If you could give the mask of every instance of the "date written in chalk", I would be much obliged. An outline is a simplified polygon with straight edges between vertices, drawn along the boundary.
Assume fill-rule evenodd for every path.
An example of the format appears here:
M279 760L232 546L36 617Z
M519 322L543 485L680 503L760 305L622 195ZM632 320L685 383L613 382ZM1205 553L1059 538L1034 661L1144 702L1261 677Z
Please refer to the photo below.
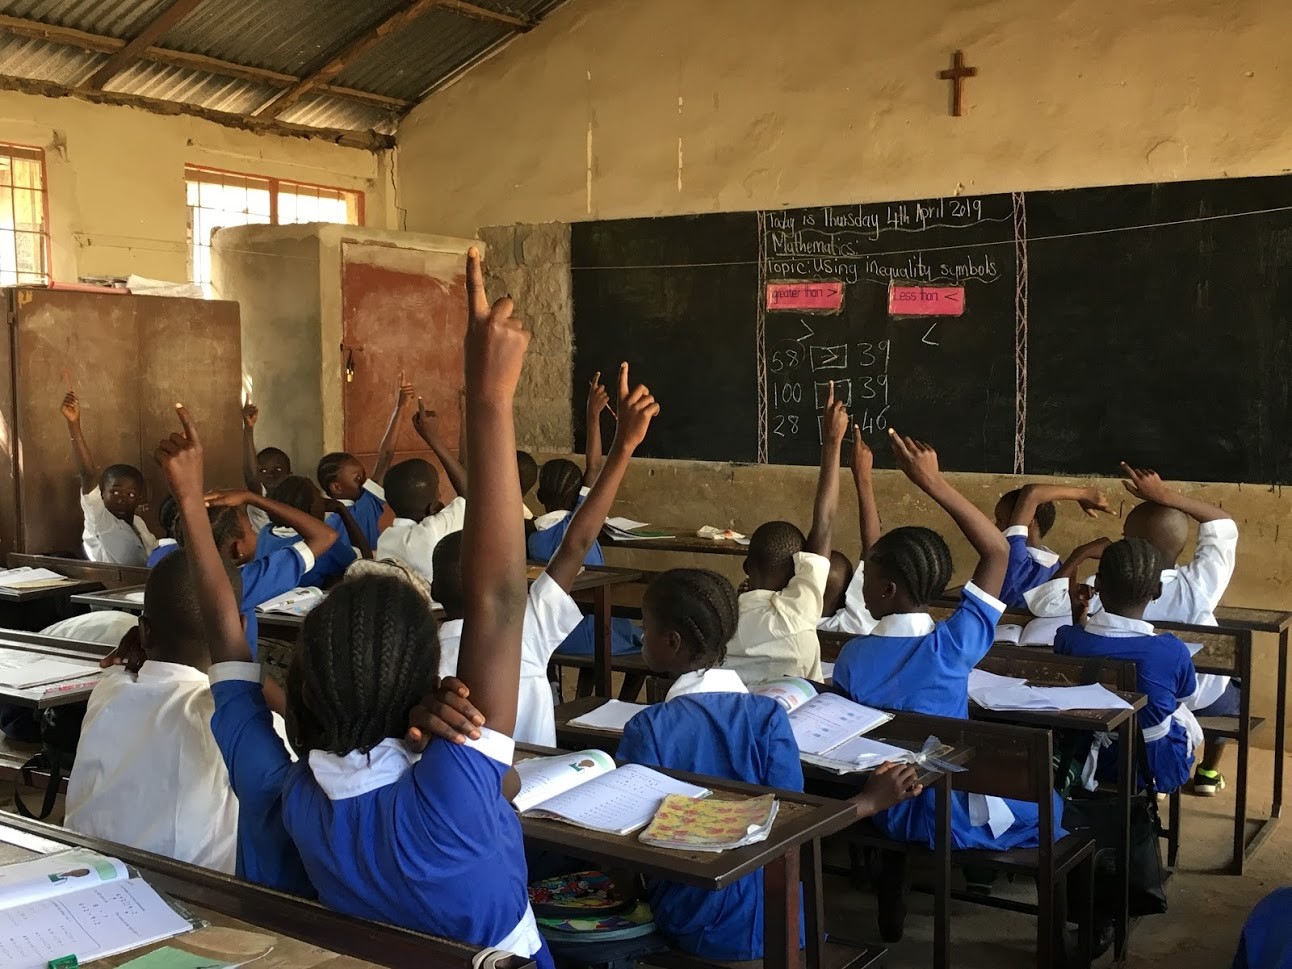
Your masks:
M965 308L965 288L956 286L899 285L895 284L889 286L889 313L893 316L961 316Z
M841 281L781 281L767 284L766 305L768 311L838 312L842 307L845 287Z

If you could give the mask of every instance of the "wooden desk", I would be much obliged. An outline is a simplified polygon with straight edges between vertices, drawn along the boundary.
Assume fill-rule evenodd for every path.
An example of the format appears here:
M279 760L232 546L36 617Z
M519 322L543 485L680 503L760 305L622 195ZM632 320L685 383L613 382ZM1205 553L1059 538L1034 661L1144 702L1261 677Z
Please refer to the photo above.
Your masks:
M622 836L591 831L549 819L521 818L523 834L529 844L583 858L612 863L654 877L711 890L722 889L762 868L764 889L764 969L797 969L800 965L799 930L801 880L806 921L806 967L820 969L824 940L823 934L819 840L855 823L855 809L849 803L795 792L776 791L780 806L769 837L763 842L722 852L691 852L657 848L641 844L636 833ZM719 796L753 796L767 792L766 788L668 770L669 775L707 787ZM549 749L517 744L516 760L560 752ZM876 963L883 950L865 949L859 956L867 966ZM582 698L572 703L596 707L605 698Z
M51 684L48 692L41 694L35 690L23 690L0 685L0 702L7 705L37 710L43 710L84 701L93 690L94 684L88 683L69 688ZM0 640L0 648L31 654L35 656L47 656L85 664L87 678L100 672L97 657L84 651L61 646L50 646L26 642Z
M571 595L577 599L585 596L591 599L595 624L594 647L594 692L601 697L612 697L612 591L615 586L634 582L641 578L641 570L603 566L588 566L577 577L571 587ZM531 582L534 577L531 565Z
M78 835L62 828L6 814L0 817L0 863L29 860L45 850L25 846L30 836L58 843L59 848L84 847L118 858L139 871L152 886L181 902L215 926L270 935L274 950L251 964L264 969L314 969L386 967L393 969L470 969L476 949L456 942L335 913L321 905L238 880L231 877L110 842ZM200 947L201 933L193 933L94 964L106 967L119 966L147 952L168 944L183 949ZM508 959L504 969L531 969L533 960L517 958Z
M713 554L745 557L749 547L732 540L713 540L700 538L695 534L696 528L674 528L669 525L647 525L647 530L668 532L674 537L633 540L616 539L603 530L599 540L600 544L607 547L629 550L634 549L695 554Z
M102 587L98 581L69 578L59 583L42 584L37 586L20 588L0 587L0 601L15 603L24 603L66 597Z
M54 556L12 553L7 556L7 565L11 568L25 566L36 568L47 568L73 578L100 583L107 588L142 585L146 580L150 570L143 567L122 566Z
M73 604L85 606L92 610L110 610L141 614L143 610L142 595L144 591L144 585L139 585L110 589L83 592L73 595L71 600Z

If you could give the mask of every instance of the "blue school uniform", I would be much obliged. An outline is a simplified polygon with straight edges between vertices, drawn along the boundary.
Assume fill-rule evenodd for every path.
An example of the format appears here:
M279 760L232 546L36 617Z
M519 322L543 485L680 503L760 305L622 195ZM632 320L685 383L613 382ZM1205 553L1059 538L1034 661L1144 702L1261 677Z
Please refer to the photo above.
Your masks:
M1047 549L1030 547L1028 543L1029 529L1025 526L1012 526L1003 532L1009 544L1009 557L1000 599L1010 608L1027 609L1026 594L1053 578L1061 565L1058 555Z
M527 553L530 560L545 564L549 562L564 538L572 518L572 512L552 512L534 519L535 531L527 538ZM605 566L604 555L599 543L594 541L585 556L584 566ZM584 488L576 503L576 508L585 500L588 489Z
M239 803L236 874L238 878L307 898L317 897L298 852L283 823L281 798L284 781L293 763L272 725L272 718L260 685L260 665L251 663L223 663L211 665L209 672L215 707L210 726L226 766L230 783Z
M803 777L796 743L785 710L772 698L749 694L735 671L719 669L685 674L676 681L663 704L655 704L633 717L626 726L616 759L649 766L676 769L797 792L803 791ZM763 958L763 884L760 870L717 892L664 881L650 882L650 905L657 927L686 951L710 960L739 961Z
M316 558L314 564L301 577L297 585L322 587L332 579L340 577L358 557L356 550L350 545L343 523L338 515L331 513L325 517L325 523L338 532L338 538L328 550ZM257 542L256 559L264 558L283 548L288 548L302 541L294 529L269 526L260 531Z
M380 520L386 508L383 486L369 479L364 482L361 495L357 500L344 502L367 540L370 549L376 550L380 534ZM343 525L340 530L342 537L346 534Z
M1292 969L1292 887L1282 887L1270 892L1254 907L1242 930L1238 948L1231 969Z
M1059 628L1053 646L1056 654L1083 657L1102 657L1133 661L1137 671L1137 691L1146 695L1146 706L1137 714L1156 788L1160 793L1170 793L1185 784L1192 776L1194 745L1187 726L1176 712L1178 707L1193 696L1197 689L1196 673L1188 649L1182 641L1170 633L1155 634L1151 623L1111 614L1105 611L1090 617L1085 628L1070 626ZM1101 768L1111 768L1120 755L1114 742L1108 761L1101 760Z
M880 708L964 719L968 714L968 675L989 650L1005 605L970 582L963 589L960 605L948 620L935 624L928 614L902 614L883 617L870 634L853 639L841 651L833 673L834 684L855 701ZM956 791L951 794L953 847L957 849L1003 849L1038 846L1038 805L1013 799L985 798ZM936 811L934 793L931 789L874 817L875 824L892 839L934 846ZM1054 838L1065 836L1058 822L1062 814L1061 803L1055 795ZM999 830L1010 819L1001 806L1012 812L1013 820L1005 830ZM989 816L999 832L993 835Z
M161 561L180 549L176 540L168 538L159 539L157 546L149 555L146 562L146 567L150 569L154 567Z
M262 557L258 557L239 568L242 585L240 612L245 618L246 634L254 659L258 654L258 622L256 610L259 605L301 585L303 577L314 567L315 557L304 542L298 541L293 544L276 550Z

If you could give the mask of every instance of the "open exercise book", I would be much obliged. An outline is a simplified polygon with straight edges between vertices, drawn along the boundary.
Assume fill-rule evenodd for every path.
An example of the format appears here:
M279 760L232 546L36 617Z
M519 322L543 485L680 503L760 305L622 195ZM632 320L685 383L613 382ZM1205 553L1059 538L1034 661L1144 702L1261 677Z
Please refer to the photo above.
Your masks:
M836 750L849 742L866 734L892 719L892 714L857 703L841 695L833 693L818 693L808 681L793 676L770 681L753 688L750 692L771 697L788 711L791 728L800 751L801 760L817 764L821 758L831 759Z
M603 529L610 538L620 541L628 541L675 537L674 533L658 530L653 530L649 527L649 523L635 521L627 518L614 517L606 519Z
M71 580L61 574L45 568L20 567L11 569L0 569L0 587L18 589L29 588L36 588L60 585Z
M26 691L30 690L41 696L54 686L73 685L82 682L96 682L101 672L96 662L65 659L18 649L0 648L0 686Z
M75 849L0 868L0 965L8 969L45 969L49 962L74 954L80 964L122 953L193 930L204 924L159 895L144 879L133 875L121 861L83 849Z
M303 617L323 601L327 594L317 587L299 587L263 602L257 607L260 612L280 614Z
M694 798L704 797L710 793L707 789L679 781L650 768L631 764L618 767L608 754L594 749L574 753L527 759L514 765L523 785L512 804L522 816L557 819L587 829L614 834L627 834L649 825L667 794L676 794Z
M1052 646L1058 629L1073 624L1070 617L1056 617L1034 618L1025 625L1013 623L1001 623L996 627L994 642L1012 645L1031 646Z

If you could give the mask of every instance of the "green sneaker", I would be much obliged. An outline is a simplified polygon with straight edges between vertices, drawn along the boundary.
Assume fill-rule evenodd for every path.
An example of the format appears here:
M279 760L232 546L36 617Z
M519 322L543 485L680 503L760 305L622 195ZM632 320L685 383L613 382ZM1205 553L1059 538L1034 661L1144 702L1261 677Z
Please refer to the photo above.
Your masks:
M1213 797L1226 787L1225 777L1218 771L1197 768L1193 782L1193 793L1198 796L1205 797Z

